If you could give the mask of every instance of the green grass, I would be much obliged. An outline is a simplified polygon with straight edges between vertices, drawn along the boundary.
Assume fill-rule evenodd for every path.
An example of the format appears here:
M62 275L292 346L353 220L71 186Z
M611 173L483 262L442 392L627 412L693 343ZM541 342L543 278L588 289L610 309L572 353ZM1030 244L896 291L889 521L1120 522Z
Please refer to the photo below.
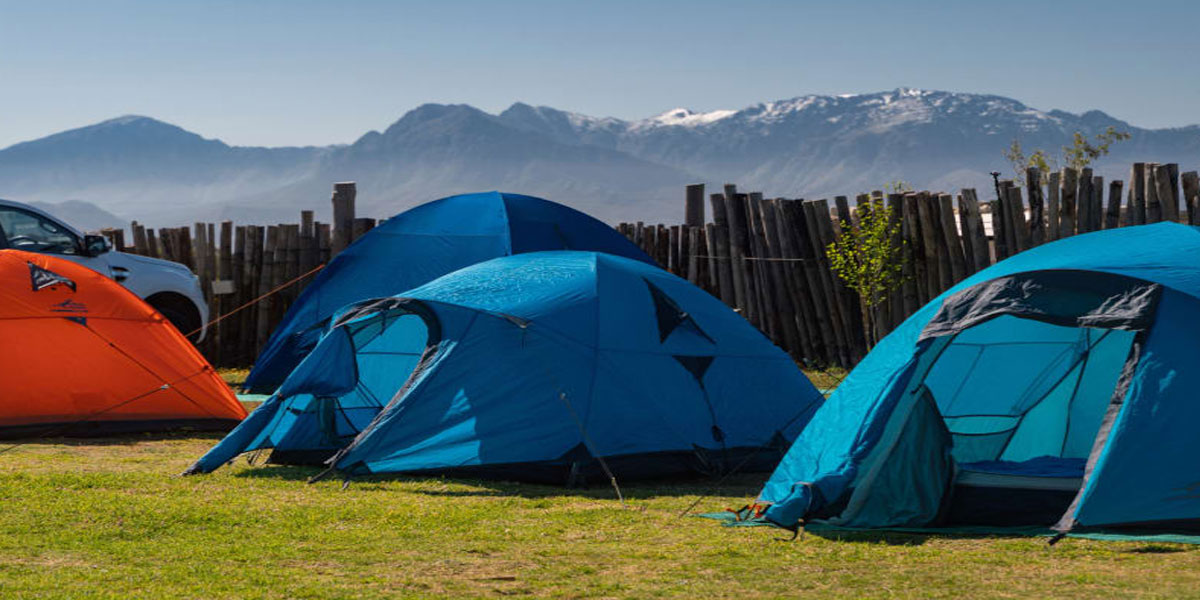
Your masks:
M123 439L34 441L0 455L0 597L345 598L465 596L528 596L554 598L750 597L1127 597L1196 596L1200 591L1200 547L1066 539L1051 549L1043 539L933 537L893 534L838 541L808 535L789 543L784 532L763 528L724 528L712 521L677 516L709 487L703 484L622 486L629 502L623 507L606 486L584 491L541 486L408 478L354 482L344 491L339 481L306 484L311 469L248 466L243 460L210 476L175 476L214 442L216 437L141 437ZM762 476L741 476L698 504L703 511L743 505L758 490Z
M218 374L223 378L226 383L232 387L240 387L249 375L250 368L217 368Z

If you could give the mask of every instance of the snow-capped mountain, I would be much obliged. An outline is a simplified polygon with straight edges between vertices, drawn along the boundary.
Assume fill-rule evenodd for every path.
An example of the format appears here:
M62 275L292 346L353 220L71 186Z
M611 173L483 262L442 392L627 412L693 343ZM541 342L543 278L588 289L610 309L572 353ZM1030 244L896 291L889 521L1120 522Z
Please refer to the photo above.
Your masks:
M624 121L517 103L495 116L466 105L423 105L382 131L371 131L349 146L293 148L234 147L146 117L124 117L0 149L0 197L45 201L81 198L124 217L159 224L185 223L200 218L228 217L262 222L293 221L299 208L325 210L332 181L358 180L360 212L384 217L424 201L459 192L500 189L540 195L578 207L606 220L677 221L684 183L733 183L771 195L812 198L865 192L901 178L918 188L952 191L962 186L990 189L990 170L1010 171L1001 153L1015 138L1028 148L1045 148L1055 155L1077 130L1091 137L1111 125L1133 134L1096 165L1098 175L1124 179L1133 160L1181 162L1186 171L1200 162L1200 126L1153 130L1139 128L1094 110L1081 114L1035 109L1006 97L903 88L879 93L796 97L742 108L700 111L679 107L642 120Z
M991 170L1010 171L1001 153L1016 138L1028 149L1043 148L1057 155L1076 130L1092 136L1111 125L1133 134L1133 139L1113 146L1113 154L1097 163L1097 173L1111 177L1126 177L1130 162L1137 160L1173 161L1194 164L1200 157L1200 126L1159 130L1140 129L1095 110L1080 115L1059 111L1041 111L1001 96L945 92L903 88L887 92L833 96L808 96L757 104L737 111L719 110L704 112L676 109L646 120L606 124L604 141L612 148L646 159L701 174L706 181L730 181L774 195L805 197L859 193L901 179L921 188L952 190L965 185L987 187ZM598 143L589 123L578 129L577 143ZM545 122L553 121L552 109L540 107ZM559 140L569 141L564 132L558 132Z

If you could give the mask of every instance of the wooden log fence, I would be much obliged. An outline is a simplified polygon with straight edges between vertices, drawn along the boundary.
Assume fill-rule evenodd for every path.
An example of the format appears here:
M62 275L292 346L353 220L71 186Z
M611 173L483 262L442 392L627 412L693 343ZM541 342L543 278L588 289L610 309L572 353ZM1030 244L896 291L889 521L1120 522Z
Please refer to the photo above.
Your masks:
M797 360L808 364L852 366L868 351L861 303L831 268L825 250L846 227L857 227L857 209L873 198L885 203L900 226L904 280L900 288L875 308L873 338L880 339L925 304L965 278L1002 259L1040 245L1077 234L1123 226L1169 221L1200 225L1200 176L1194 171L1181 173L1177 164L1134 163L1128 183L1118 180L1107 182L1089 169L1067 169L1047 174L1031 168L1024 175L1024 183L1001 180L995 200L981 201L975 189L963 189L956 195L920 191L886 195L879 191L855 195L813 200L764 197L762 193L742 193L734 183L709 196L711 221L704 215L704 185L687 185L683 226L620 223L616 228L667 269L703 288L733 308ZM671 244L658 243L663 231L670 231Z
M998 198L982 201L975 189L962 189L955 195L927 191L885 194L881 191L826 199L804 200L741 192L733 183L708 196L702 183L686 186L682 224L619 223L616 229L670 271L704 289L733 308L798 361L815 366L852 366L869 351L861 303L832 269L825 250L847 227L857 227L858 210L874 199L889 205L902 245L903 284L875 308L871 337L879 340L919 308L965 278L1003 258L1045 243L1090 231L1171 220L1200 226L1200 177L1195 170L1181 173L1177 164L1134 163L1128 181L1107 182L1087 169L1067 169L1047 174L1029 168L1023 183L1000 181ZM333 223L316 222L312 210L301 211L298 223L263 226L197 222L191 226L153 229L135 221L128 230L102 230L118 250L181 262L198 274L214 322L198 348L217 366L250 366L287 310L323 264L378 223L355 215L356 184L342 181L332 189Z

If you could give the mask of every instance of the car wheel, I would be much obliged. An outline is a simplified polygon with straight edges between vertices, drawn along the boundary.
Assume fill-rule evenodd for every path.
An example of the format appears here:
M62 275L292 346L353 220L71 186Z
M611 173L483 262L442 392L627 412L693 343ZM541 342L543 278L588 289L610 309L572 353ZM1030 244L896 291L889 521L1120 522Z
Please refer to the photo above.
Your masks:
M201 327L199 312L187 298L178 294L168 293L161 293L150 296L146 301L176 327L184 335L194 332Z

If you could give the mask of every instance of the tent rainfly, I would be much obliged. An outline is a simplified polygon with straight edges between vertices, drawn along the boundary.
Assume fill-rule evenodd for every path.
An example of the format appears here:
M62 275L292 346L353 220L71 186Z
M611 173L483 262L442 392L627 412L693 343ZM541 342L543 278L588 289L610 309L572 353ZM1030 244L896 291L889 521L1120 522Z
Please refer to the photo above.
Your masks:
M560 251L505 256L457 271L396 297L362 301L335 314L333 326L275 394L188 471L193 473L213 471L243 452L271 448L272 463L325 463L345 476L381 473L448 473L564 484L606 478L653 478L692 473L771 470L823 399L790 358L723 303L686 281L642 262L601 253Z
M13 250L0 251L0 437L9 438L48 435L78 436L180 429L229 430L247 415L225 382L173 325L133 293L93 270L59 258Z
M803 431L759 495L765 521L794 529L800 522L852 528L966 526L1052 526L1059 534L1159 530L1175 533L1200 528L1200 401L1200 369L1195 368L1200 342L1200 230L1172 222L1089 233L1034 248L977 273L919 310L886 338L858 365Z
M272 394L314 346L329 325L332 314L347 304L370 298L390 296L421 285L460 268L497 257L544 250L583 250L605 252L654 264L653 260L611 227L583 213L557 203L518 194L489 192L454 196L420 205L389 219L360 238L332 260L294 302L265 345L245 383L246 389L258 394Z

